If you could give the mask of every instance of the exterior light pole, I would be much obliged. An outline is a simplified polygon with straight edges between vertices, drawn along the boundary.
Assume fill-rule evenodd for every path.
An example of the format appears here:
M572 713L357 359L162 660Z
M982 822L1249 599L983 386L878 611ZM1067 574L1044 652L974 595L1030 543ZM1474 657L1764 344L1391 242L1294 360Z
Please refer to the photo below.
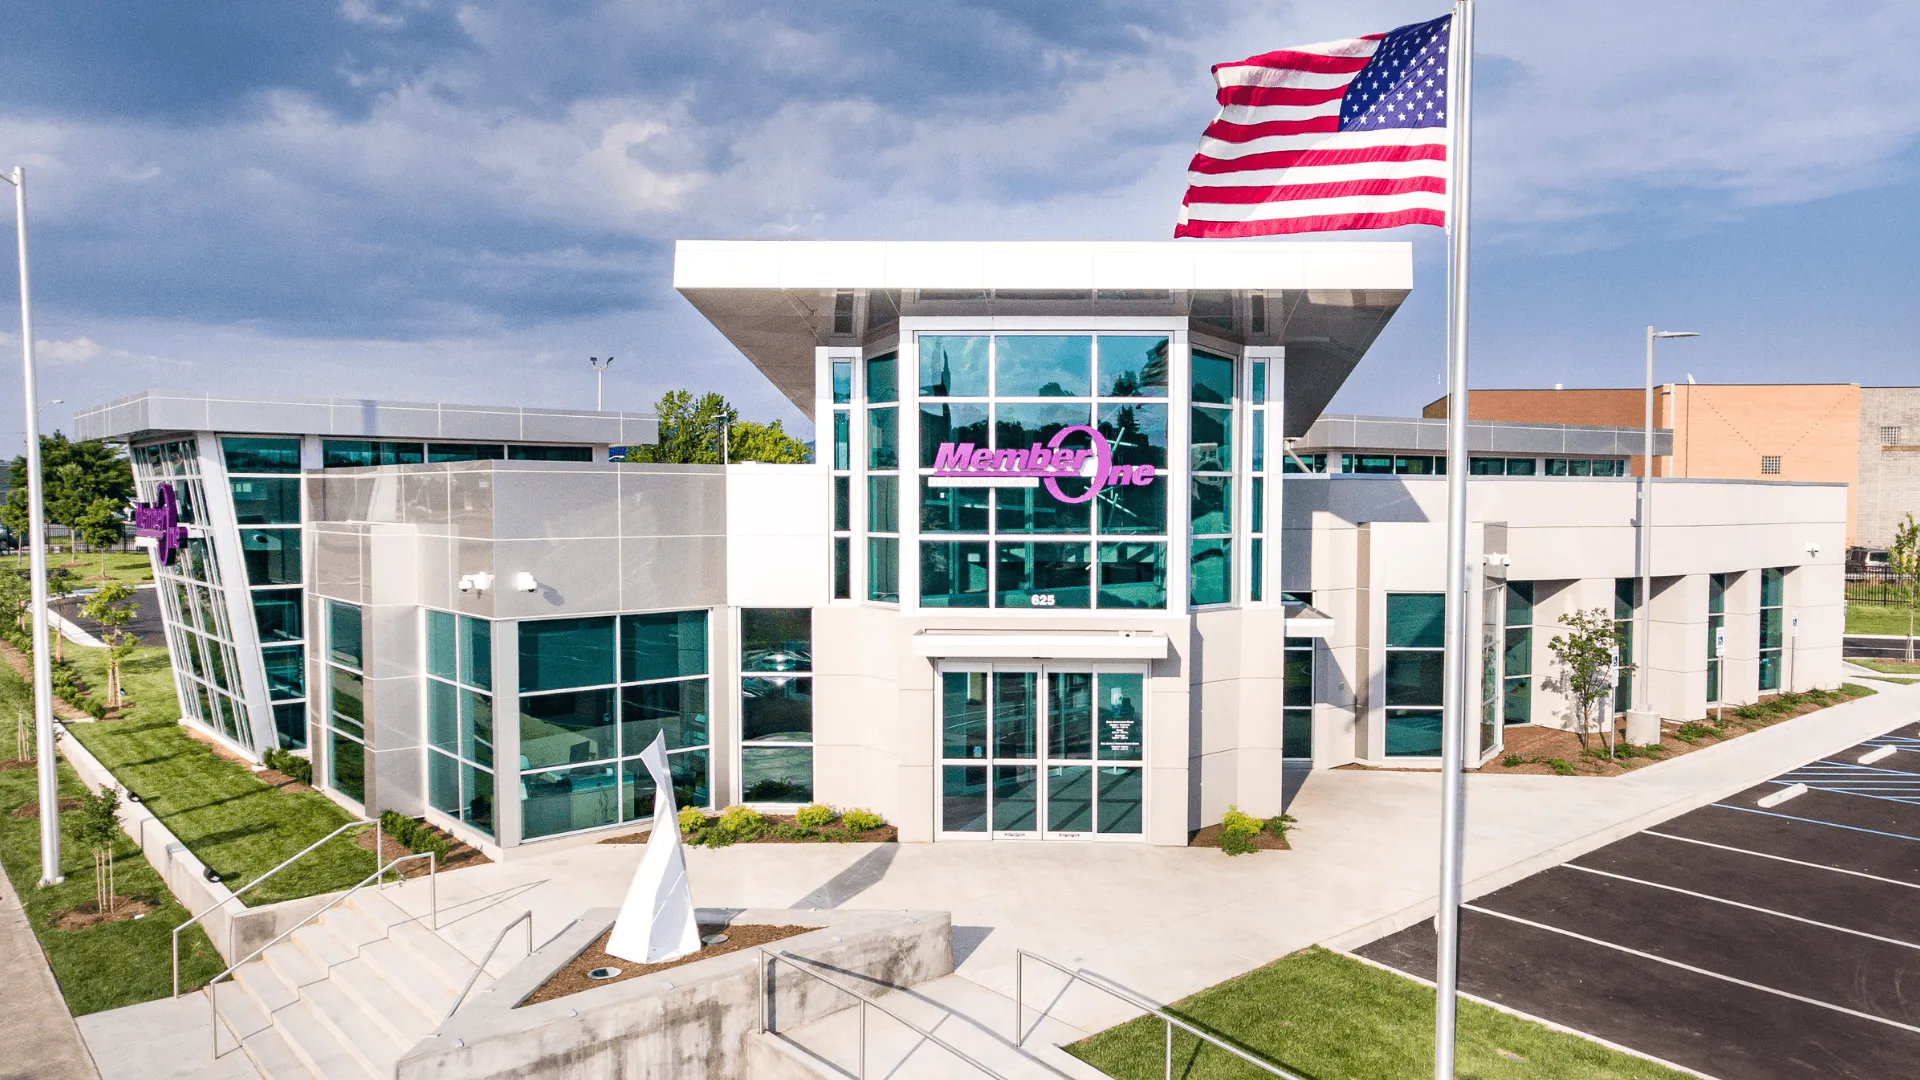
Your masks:
M58 778L51 694L48 616L47 564L39 426L39 412L44 405L38 397L31 314L24 168L17 166L4 178L15 190L17 249L21 312L28 494L30 559L32 658L42 873L38 884L43 887L63 882L58 811Z
M1652 708L1650 691L1651 629L1651 507L1654 453L1655 386L1654 379L1654 350L1656 339L1699 337L1696 332L1660 331L1649 324L1646 339L1646 375L1643 474L1641 479L1639 517L1639 556L1640 568L1636 636L1634 694L1628 722L1630 736L1637 728L1650 726L1657 742L1659 718Z
M604 373L614 360L614 356L609 356L603 361L598 358L590 357L590 363L596 371L596 411L604 411Z

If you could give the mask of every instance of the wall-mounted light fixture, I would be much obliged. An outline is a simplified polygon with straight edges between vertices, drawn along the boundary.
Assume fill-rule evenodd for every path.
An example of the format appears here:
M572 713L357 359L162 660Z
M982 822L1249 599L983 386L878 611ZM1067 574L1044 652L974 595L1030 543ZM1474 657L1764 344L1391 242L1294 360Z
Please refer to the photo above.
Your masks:
M1806 543L1806 553L1810 559L1815 559L1819 556L1820 548L1819 542L1810 542Z
M521 571L516 574L513 579L513 587L519 591L529 593L537 591L540 584L531 572Z
M492 574L483 571L462 576L458 583L459 590L464 593L486 593L491 587L495 578Z

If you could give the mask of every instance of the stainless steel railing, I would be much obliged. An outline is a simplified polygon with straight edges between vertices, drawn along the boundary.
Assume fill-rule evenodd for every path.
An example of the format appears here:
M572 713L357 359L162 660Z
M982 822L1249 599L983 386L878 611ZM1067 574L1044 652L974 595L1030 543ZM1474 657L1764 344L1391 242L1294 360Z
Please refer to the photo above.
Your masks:
M218 1033L223 1020L217 1007L217 984L224 979L230 979L236 970L301 929L316 922L327 912L343 903L368 884L380 881L384 887L385 874L404 863L423 858L429 860L429 881L432 925L437 930L437 854L431 851L403 856L378 866L375 872L251 953L212 978L201 988L209 999L211 1032L213 1039L213 1055L216 1060L221 1056ZM242 1038L238 1032L232 1032L239 1042Z
M1101 990L1161 1020L1165 1025L1165 1077L1169 1080L1173 1077L1173 1032L1176 1027L1272 1075L1288 1080L1302 1080L1298 1076L1207 1033L1124 990L1081 972L1071 970L1045 957L1016 948L1014 1046L1021 1046L1024 1036L1023 962L1027 959L1035 960L1074 980ZM1040 1015L1045 1016L1047 1011L1041 1007Z
M347 830L368 824L365 818L346 823L270 869L199 914L175 927L172 932L172 997L179 997L179 954L181 933L261 884ZM375 832L375 855L377 866L383 855L383 843L379 819L371 819ZM229 922L227 955L233 953L232 926Z
M462 1005L508 933L516 925L524 921L527 927L527 949L530 956L534 951L534 930L530 908L504 927L479 962L474 973L470 977L458 996L443 1017L443 1023L454 1015Z
M788 953L771 951L761 946L755 950L760 954L760 973L759 1030L763 1035L771 1032L768 1003L772 993L771 979L775 964L783 960L791 967L855 998L858 1003L858 1051L857 1080L867 1080L867 1033L866 1010L870 1007L886 1015L994 1080L1006 1080L1003 1076L956 1047L858 990L830 978Z

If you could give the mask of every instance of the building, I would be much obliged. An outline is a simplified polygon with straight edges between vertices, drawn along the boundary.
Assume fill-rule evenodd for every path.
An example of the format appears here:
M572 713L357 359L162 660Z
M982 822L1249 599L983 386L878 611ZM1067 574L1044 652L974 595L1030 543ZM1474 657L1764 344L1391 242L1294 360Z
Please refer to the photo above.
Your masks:
M1656 386L1655 425L1673 433L1669 449L1656 452L1654 475L1733 479L1780 479L1843 483L1849 486L1848 544L1887 546L1899 521L1909 512L1920 513L1920 387L1864 387L1854 384L1669 384ZM1489 389L1470 392L1470 419L1504 422L1639 427L1645 423L1645 389ZM1423 408L1423 416L1443 419L1448 413L1444 396ZM1640 454L1629 455L1630 473L1640 475Z
M246 753L306 742L322 789L356 809L423 814L500 858L531 844L581 842L646 822L652 789L634 755L664 736L683 805L785 808L814 800L881 811L908 841L1068 838L1179 845L1231 805L1276 813L1287 763L1437 766L1445 495L1428 421L1315 420L1412 288L1410 248L1398 243L681 243L674 286L815 421L822 460L804 465L661 466L612 461L611 447L652 438L651 418L367 402L246 402L147 394L81 414L81 434L131 443L143 500L181 505L181 553L155 540L186 721ZM1655 490L1652 703L1673 720L1784 687L1837 684L1845 488L1816 482L1684 481ZM1544 646L1555 616L1576 606L1634 610L1636 482L1624 476L1622 432L1476 424L1489 467L1472 484L1473 639L1482 642L1473 763L1498 753L1507 723L1567 723ZM1726 656L1708 663L1713 627L1727 628Z

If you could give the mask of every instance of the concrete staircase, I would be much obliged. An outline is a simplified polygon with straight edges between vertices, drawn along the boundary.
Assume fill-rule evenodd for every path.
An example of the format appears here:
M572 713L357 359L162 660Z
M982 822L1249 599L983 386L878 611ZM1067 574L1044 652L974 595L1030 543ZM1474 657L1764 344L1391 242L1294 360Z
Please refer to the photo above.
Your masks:
M378 892L366 888L235 971L231 981L220 983L216 1004L225 1024L219 1036L223 1051L231 1053L231 1038L238 1033L243 1050L266 1080L354 1080L391 1078L399 1056L436 1028L473 971L474 962Z

